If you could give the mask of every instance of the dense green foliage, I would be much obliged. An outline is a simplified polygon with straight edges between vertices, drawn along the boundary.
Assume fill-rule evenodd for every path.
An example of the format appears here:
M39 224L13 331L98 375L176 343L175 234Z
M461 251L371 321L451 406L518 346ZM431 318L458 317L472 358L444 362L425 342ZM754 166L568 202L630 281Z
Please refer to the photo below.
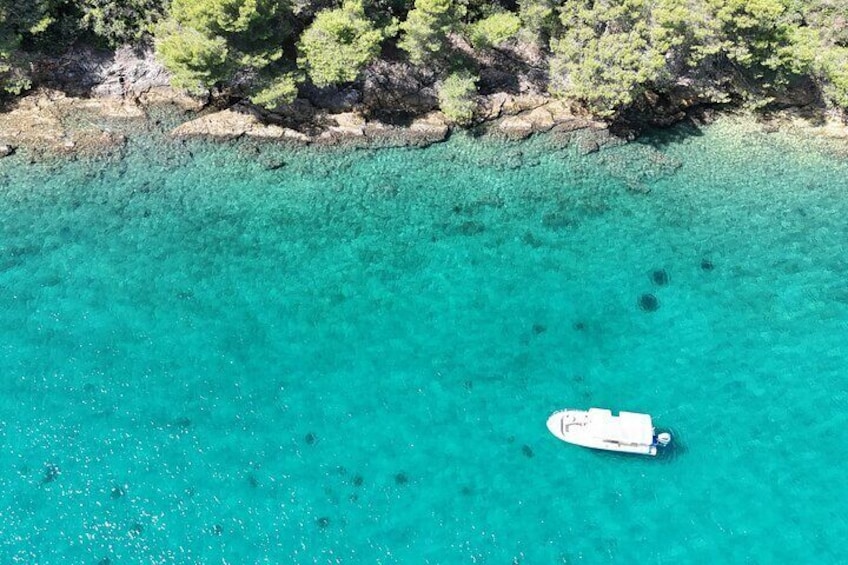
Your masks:
M319 86L326 86L355 80L362 68L379 54L383 34L373 26L372 22L366 18L361 0L347 0L340 9L322 11L318 13L313 22L305 31L301 37L299 48L302 55L298 61L303 69L307 71L313 83Z
M82 13L81 24L110 45L114 46L141 41L153 31L155 23L161 19L165 11L164 0L79 0L78 5Z
M800 79L812 79L828 103L848 109L848 0L349 0L0 0L0 89L15 94L30 87L29 64L40 53L79 41L114 47L125 43L154 45L159 59L172 71L174 85L194 90L221 88L271 108L295 99L299 84L306 81L321 87L357 81L365 68L382 53L435 69L440 106L451 119L461 124L472 120L476 90L473 73L479 72L481 61L506 54L510 45L530 44L547 58L551 92L581 102L600 115L614 116L649 92L660 93L686 87L703 99L761 105Z
M448 34L457 30L466 11L465 5L455 0L415 0L414 8L408 14L407 19L401 24L402 36L399 46L408 53L411 61L416 64L424 64L432 62L436 58L445 54L448 49Z
M598 112L604 112L629 104L636 93L647 84L658 84L667 79L667 55L680 37L671 32L675 26L674 11L669 9L674 0L628 0L624 2L577 0L568 4L559 13L565 32L553 41L552 71L555 87L565 94L581 99ZM606 22L602 27L597 25L598 21Z
M43 33L54 21L50 14L56 6L46 0L32 0L25 2L17 0L0 0L0 89L6 93L17 94L30 87L30 81L25 69L26 65L26 55L19 50L22 41L27 37L31 37Z
M287 73L279 76L270 78L256 84L250 99L254 104L268 108L274 108L287 103L291 103L296 97L297 93L297 81L294 73Z
M261 87L266 71L275 74L276 69L268 68L283 57L283 45L290 33L285 5L277 0L173 0L168 18L156 29L156 52L174 75L174 85L190 88L208 88L220 83L244 80L249 91Z
M522 29L525 40L541 44L547 43L554 32L557 21L555 8L556 4L554 0L518 0L519 9L518 14L522 25Z
M438 97L440 108L447 118L453 122L462 125L470 123L473 117L476 104L474 97L477 93L476 86L476 78L467 73L460 72L450 74L438 87Z
M825 89L838 104L845 89L839 86L838 48L823 44L819 30L804 24L805 7L792 0L577 0L566 3L559 11L563 32L552 40L552 79L556 89L564 95L581 99L600 114L610 114L632 102L639 94L647 90L664 91L683 78L712 79L706 86L708 90L718 84L724 88L716 95L724 102L731 92L759 103L769 102L761 93L770 88L782 86L803 75L810 75L827 83Z
M470 39L473 46L478 49L495 46L502 43L516 35L520 29L521 23L519 16L510 12L497 12L472 24L469 28Z

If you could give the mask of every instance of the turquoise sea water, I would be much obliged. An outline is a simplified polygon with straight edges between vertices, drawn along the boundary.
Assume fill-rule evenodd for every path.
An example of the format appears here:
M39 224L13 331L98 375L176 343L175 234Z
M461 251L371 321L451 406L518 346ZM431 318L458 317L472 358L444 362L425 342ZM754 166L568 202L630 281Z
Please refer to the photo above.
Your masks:
M23 154L0 161L0 562L5 563L826 563L845 562L848 329L848 161L799 140L726 121L700 131L680 131L582 157L543 138L510 144L459 137L424 150L298 151L269 156L268 148L134 141L122 159L103 164L28 165ZM560 408L593 406L649 412L659 427L675 433L674 447L656 459L595 452L560 443L544 428L547 414ZM657 311L641 310L638 298L649 292L659 301ZM283 158L285 166L267 171L261 163Z

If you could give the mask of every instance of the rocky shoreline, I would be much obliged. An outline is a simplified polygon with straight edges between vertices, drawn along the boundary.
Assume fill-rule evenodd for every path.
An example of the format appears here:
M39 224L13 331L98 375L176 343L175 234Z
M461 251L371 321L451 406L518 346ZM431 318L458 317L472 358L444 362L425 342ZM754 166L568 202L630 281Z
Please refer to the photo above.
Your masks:
M219 93L196 97L169 87L170 77L149 52L139 53L127 49L111 53L73 53L37 67L43 78L40 88L14 101L0 115L0 158L22 149L34 161L59 156L108 156L118 153L129 137L139 132L162 133L175 140L198 138L226 141L245 138L262 142L296 145L376 147L425 146L445 140L455 128L438 109L431 80L405 64L380 61L369 71L359 89L314 91L273 113ZM579 108L544 93L539 84L523 79L517 93L498 90L477 97L477 119L471 127L477 134L516 141L544 131L569 138L583 154L635 137L637 129L596 120ZM798 108L789 105L761 117L764 129L797 129L817 136L848 140L848 127L840 118L804 101ZM649 126L668 126L694 116L707 120L714 111L684 97L674 102L645 99L652 113Z
M422 147L446 140L453 128L441 112L435 111L394 121L371 117L363 110L335 112L315 107L300 99L288 115L266 112L241 101L221 109L205 101L166 87L158 87L135 97L109 95L87 98L71 96L57 90L41 89L18 100L5 112L0 113L0 154L22 149L35 156L79 154L92 156L109 152L123 145L128 137L137 132L161 131L174 139L204 138L225 141L247 138L259 141L297 145L382 147L413 146ZM540 96L514 96L499 92L482 100L485 115L475 127L481 134L518 141L536 133L554 131L562 134L584 129L598 139L586 143L582 150L590 151L605 143L610 136L607 124L572 112L563 102Z

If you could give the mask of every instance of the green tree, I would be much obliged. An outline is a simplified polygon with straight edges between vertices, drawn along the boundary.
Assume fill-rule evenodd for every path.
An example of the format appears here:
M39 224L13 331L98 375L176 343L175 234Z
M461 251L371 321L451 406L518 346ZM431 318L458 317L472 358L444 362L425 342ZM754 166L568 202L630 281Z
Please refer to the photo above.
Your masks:
M545 44L554 31L557 26L557 20L554 8L554 0L518 0L519 10L519 17L521 21L523 31L522 37L538 44Z
M269 77L285 72L284 66L278 65L283 55L283 46L291 33L283 0L173 0L168 17L156 27L156 50L160 59L173 74L173 85L201 91L218 84L228 85L236 83L245 88L248 95L257 95L268 86Z
M457 72L450 75L436 87L440 108L447 118L453 122L465 126L471 122L477 105L474 98L477 92L475 83L478 79L466 72Z
M848 3L828 0L811 0L803 5L803 19L809 26L799 28L800 39L795 42L811 61L811 73L819 84L827 101L848 110Z
M823 88L825 94L837 105L848 111L848 48L844 47L833 47L826 51L817 63L817 67L820 71L825 82Z
M301 54L298 60L299 67L306 71L314 84L323 86L354 81L362 69L379 54L383 33L375 28L370 20L366 18L361 0L347 0L340 9L321 11L301 37L298 47Z
M280 76L275 76L258 82L254 91L250 96L251 102L257 105L272 109L293 102L297 95L297 76L293 73L286 73Z
M81 25L112 46L131 43L136 43L147 37L152 33L154 26L162 17L165 11L164 0L77 0L77 7L82 14Z
M469 38L473 46L478 49L493 47L500 44L516 35L521 27L521 21L518 15L508 12L497 12L489 16L474 23L469 26Z
M414 8L408 13L407 18L400 26L402 35L399 46L408 53L410 60L415 64L424 64L445 53L448 46L448 34L458 29L466 12L465 6L456 0L415 0Z
M794 39L800 20L800 13L794 9L793 0L706 0L707 17L702 20L703 25L695 31L696 43L692 50L695 63L704 58L717 55L725 58L733 64L751 70L757 78L762 78L762 71L768 70L779 75L794 74L802 70L805 63L798 60ZM688 24L693 27L693 21Z
M156 51L163 64L173 73L172 84L176 87L196 91L213 86L217 83L227 79L233 74L233 65L230 59L227 41L221 36L209 36L191 27L180 27L174 20L168 20L159 27L156 45Z
M27 56L19 50L22 41L36 38L44 33L55 21L53 14L55 3L51 0L0 0L0 91L12 94L18 94L30 88L31 84L27 68Z
M678 8L683 0L603 0L596 2L589 0L574 0L562 9L560 18L565 30L561 37L552 40L553 56L551 60L552 85L555 92L582 100L599 115L610 115L633 101L635 96L650 86L667 84L673 78L668 65L674 59L672 51L684 41L680 29L682 13Z
M0 44L0 92L16 95L21 93L31 87L31 83L30 78L26 72L24 62L16 57L15 45L2 40L4 44Z

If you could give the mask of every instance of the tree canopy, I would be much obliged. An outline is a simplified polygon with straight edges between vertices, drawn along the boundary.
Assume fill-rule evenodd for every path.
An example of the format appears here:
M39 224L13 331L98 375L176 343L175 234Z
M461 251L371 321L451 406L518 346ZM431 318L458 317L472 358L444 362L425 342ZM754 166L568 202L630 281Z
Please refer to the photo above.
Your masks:
M438 87L438 98L441 110L452 122L463 125L470 123L473 118L476 105L474 98L477 92L476 85L476 77L464 72L451 73Z
M382 54L435 70L441 105L459 122L466 120L479 63L511 45L531 44L546 58L550 88L555 94L581 102L599 115L613 116L634 103L645 91L664 92L685 83L715 101L740 100L755 104L767 103L770 95L803 78L813 80L827 103L848 109L848 2L825 0L390 0L0 0L0 91L18 93L30 87L29 64L42 52L81 42L107 46L153 44L159 58L173 74L174 85L194 90L224 88L269 108L293 100L302 81L321 87L358 81L364 68Z
M366 16L361 0L347 0L341 8L319 12L312 23L303 33L298 46L301 56L298 60L299 64L308 74L313 83L319 86L326 86L355 80L364 66L375 58L379 53L383 35Z
M415 64L426 64L431 62L437 57L444 55L448 48L448 34L457 30L466 11L465 5L455 0L415 0L414 8L409 12L406 19L401 25L402 35L399 46L408 53L409 59Z
M495 13L472 24L469 29L471 43L477 49L496 46L511 38L517 34L521 27L521 20L517 14L504 11Z

